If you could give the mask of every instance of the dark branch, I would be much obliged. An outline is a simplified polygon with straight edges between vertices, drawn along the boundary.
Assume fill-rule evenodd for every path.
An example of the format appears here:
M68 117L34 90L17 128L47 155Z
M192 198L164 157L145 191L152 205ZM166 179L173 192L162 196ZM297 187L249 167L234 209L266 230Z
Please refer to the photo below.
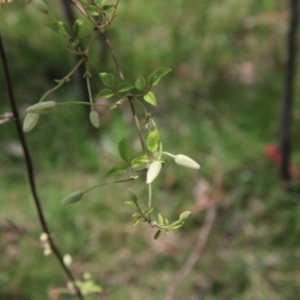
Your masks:
M65 265L61 254L55 244L52 237L45 218L43 212L41 204L37 194L37 191L34 176L34 170L31 158L29 151L22 128L22 127L13 92L12 84L10 78L7 60L0 31L0 55L3 67L4 75L6 83L8 94L9 101L15 121L16 128L19 140L21 144L24 154L25 161L30 188L33 198L34 202L37 212L41 227L48 237L49 243L53 252L60 264L68 278L72 282L77 295L78 299L84 299L79 289L75 284L75 280L73 275L69 269Z

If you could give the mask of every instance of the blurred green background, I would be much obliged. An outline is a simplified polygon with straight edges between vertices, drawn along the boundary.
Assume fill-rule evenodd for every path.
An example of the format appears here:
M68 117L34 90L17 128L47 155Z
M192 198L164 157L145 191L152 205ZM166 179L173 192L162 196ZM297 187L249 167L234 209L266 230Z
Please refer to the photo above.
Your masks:
M62 252L71 254L74 261L72 269L79 278L85 272L90 272L94 280L104 288L104 294L92 296L88 299L163 299L167 289L194 247L206 213L207 198L216 204L216 218L205 249L194 268L179 288L174 299L237 300L300 299L300 205L299 180L295 179L287 190L279 181L277 168L264 154L265 145L278 143L280 101L283 91L286 33L288 29L288 1L220 0L209 1L157 0L146 2L134 0L121 1L117 18L107 32L128 81L134 81L138 74L146 76L158 67L169 67L174 69L155 89L159 107L153 109L153 115L159 126L166 151L187 154L202 164L199 172L182 168L171 163L165 164L160 179L155 182L154 206L171 219L176 219L183 210L191 210L194 216L181 229L157 240L153 240L154 231L144 223L132 230L132 212L125 204L127 186L104 187L87 194L83 201L73 206L62 207L59 201L73 190L82 189L103 181L106 173L119 160L116 145L121 138L128 136L138 150L138 140L129 107L103 113L101 129L97 130L91 126L88 117L89 111L84 107L64 107L55 113L42 116L36 128L26 136L34 162L38 190L49 225ZM66 280L53 256L44 256L38 241L41 231L28 186L24 162L13 123L9 122L0 126L0 299L71 299L68 295L60 294L60 288L65 286ZM21 1L16 1L0 9L0 28L6 50L15 94L22 119L27 106L37 102L40 97L71 69L74 62L71 55L67 52L63 38L45 26L51 19ZM113 63L99 39L91 56L92 86L95 95L102 88L97 73L107 71L116 74ZM293 143L292 162L300 168L300 143L299 134L300 112L300 89L296 86L292 133ZM54 93L52 99L59 101L83 100L78 88L71 83ZM3 73L0 71L0 114L10 111ZM65 19L61 1L46 1L57 19ZM136 189L146 203L146 192L143 185L136 185ZM10 221L26 233L21 235L11 228ZM298 70L296 82L300 79Z

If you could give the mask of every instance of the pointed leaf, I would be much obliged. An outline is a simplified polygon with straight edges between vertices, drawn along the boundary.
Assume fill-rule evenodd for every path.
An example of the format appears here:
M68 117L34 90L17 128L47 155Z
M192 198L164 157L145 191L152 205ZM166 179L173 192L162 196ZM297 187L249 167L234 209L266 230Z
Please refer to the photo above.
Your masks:
M159 224L164 224L164 218L163 217L159 212L158 216L158 220Z
M135 201L133 202L137 202L138 199L133 189L131 187L128 191L128 193L130 200Z
M69 46L72 50L73 49L79 44L80 40L78 39L70 38L69 41Z
M83 20L79 19L77 19L74 24L73 26L73 30L76 36L80 35L81 32L83 27Z
M120 175L127 172L127 166L125 164L122 164L118 165L114 167L110 170L109 171L106 176L107 177L115 176Z
M142 218L143 217L139 216L134 220L132 227L136 227L142 220Z
M51 22L46 25L48 27L55 31L55 32L66 35L70 35L70 28L64 23L60 21L56 21L58 22Z
M159 238L162 232L161 230L158 230L155 235L154 238L155 240Z
M148 134L147 142L147 146L148 150L152 152L153 153L158 149L160 137L159 131L156 129L155 129Z
M142 90L144 89L146 85L146 81L144 77L142 75L138 75L138 77L136 81L135 80L135 85L138 90Z
M133 86L133 85L127 82L121 82L118 86L117 88L119 93L128 91L136 87Z
M131 162L131 166L134 168L138 167L144 164L149 162L151 160L146 156L141 156L134 158Z
M127 162L130 163L131 157L131 147L129 142L127 138L123 138L119 143L118 146L120 157Z
M146 209L146 210L142 213L146 216L152 212L153 210L152 206L151 208Z
M183 227L181 226L185 223L181 222L183 223L179 223L175 222L173 226L171 223L170 227L173 229L177 229L181 227Z
M104 85L108 87L112 87L114 83L114 76L110 73L100 73L99 75Z
M157 106L157 102L154 94L150 91L145 95L144 95L143 99L150 104L154 106Z
M135 202L131 201L125 201L127 202L123 202L128 205L133 209L138 211L138 208Z
M148 79L148 83L152 86L156 85L162 77L169 73L172 69L168 68L159 68L149 75Z
M101 90L97 95L96 98L110 98L110 97L114 96L114 92L110 89L105 89Z

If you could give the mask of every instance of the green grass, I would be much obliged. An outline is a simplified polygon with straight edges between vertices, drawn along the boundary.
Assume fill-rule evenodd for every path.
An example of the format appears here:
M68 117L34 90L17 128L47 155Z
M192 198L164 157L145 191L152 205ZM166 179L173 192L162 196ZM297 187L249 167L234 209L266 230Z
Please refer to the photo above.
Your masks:
M159 107L153 110L153 115L161 130L165 151L190 155L202 165L199 173L181 168L168 161L164 166L160 178L154 185L154 207L173 220L184 210L191 210L194 216L179 230L154 242L152 237L156 231L143 224L131 229L132 211L125 204L128 185L109 186L89 193L77 205L61 206L59 201L74 190L83 189L103 181L106 173L119 160L116 149L117 142L125 136L130 136L134 149L138 152L138 141L128 108L111 112L104 118L99 132L88 123L88 111L79 107L60 109L57 113L43 116L35 130L26 136L34 159L38 189L47 220L62 254L71 253L74 262L72 268L78 279L86 272L90 272L94 280L104 288L104 293L91 299L141 299L150 300L163 299L167 288L193 248L199 229L203 223L205 212L198 210L200 200L192 193L197 183L207 181L213 196L217 195L217 216L205 250L194 268L178 290L175 299L192 299L193 294L208 300L228 299L232 300L297 299L300 293L299 270L299 183L295 180L287 190L279 182L277 169L262 153L266 144L277 143L279 123L279 100L282 94L284 70L284 47L286 22L279 15L272 21L272 14L285 8L285 1L255 3L251 1L153 1L147 5L132 1L121 2L118 18L108 33L128 80L134 80L138 74L146 75L159 66L169 66L174 70L155 89ZM0 273L0 299L55 299L52 293L66 285L66 279L53 256L44 256L39 240L41 232L27 182L23 160L6 147L17 139L11 122L0 126L0 225L7 228L7 219L27 233L21 236L10 230L0 232ZM25 107L36 102L45 90L53 86L53 79L60 78L68 72L71 65L60 37L41 25L48 22L47 18L31 9L24 11L22 5L16 2L0 9L0 25L7 51L17 99L22 117ZM293 134L293 163L299 166L300 161L298 132L299 124L299 87L296 88ZM112 61L94 51L92 71L114 71ZM67 86L55 94L55 99L62 101L80 100L78 94ZM5 90L1 89L0 113L9 111ZM135 188L143 204L147 206L147 197L143 185L136 184ZM96 78L92 83L95 94L102 88ZM59 299L70 299L69 295L61 295ZM0 82L5 82L1 72Z

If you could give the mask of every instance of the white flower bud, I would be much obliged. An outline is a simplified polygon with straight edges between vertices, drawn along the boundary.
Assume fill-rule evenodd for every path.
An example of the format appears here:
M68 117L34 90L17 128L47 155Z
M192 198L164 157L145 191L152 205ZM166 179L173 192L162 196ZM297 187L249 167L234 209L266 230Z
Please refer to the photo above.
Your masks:
M191 213L190 211L186 211L182 213L181 213L179 217L179 220L183 222L187 220L189 217L190 219Z
M36 125L38 121L39 117L39 115L34 113L27 113L23 123L23 130L24 132L28 132L32 130Z
M160 172L162 167L162 163L159 161L153 161L149 167L148 171L147 172L147 178L146 183L149 184L153 182L156 177L157 177Z
M185 155L179 154L175 156L175 162L180 165L190 168L195 169L199 169L200 167L200 165L196 162L187 156Z
M54 101L44 101L46 102L41 102L31 106L27 108L26 112L28 112L38 114L46 114L55 111L57 108L57 103Z
M66 254L65 256L64 254L63 260L64 264L68 267L70 267L72 263L72 258L70 254Z
M90 120L92 124L95 128L99 128L100 126L100 119L99 114L95 111L91 111L89 116L90 118Z
M61 204L70 204L75 203L79 201L80 201L83 196L83 193L80 191L75 191L73 192L64 198L61 202Z

